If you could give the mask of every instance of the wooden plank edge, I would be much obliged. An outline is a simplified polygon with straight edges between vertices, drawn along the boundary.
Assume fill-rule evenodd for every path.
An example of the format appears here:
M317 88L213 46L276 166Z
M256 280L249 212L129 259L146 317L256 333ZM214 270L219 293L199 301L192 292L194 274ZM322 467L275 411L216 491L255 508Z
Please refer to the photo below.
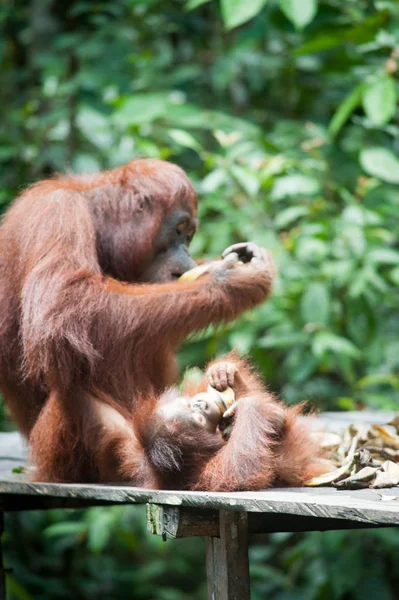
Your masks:
M6 510L12 510L12 498L27 496L43 497L43 509L50 498L54 499L53 506L57 499L68 498L86 502L112 504L150 503L192 507L199 509L222 509L249 512L260 512L276 515L282 513L307 517L340 519L369 524L399 525L399 503L394 500L383 502L376 496L376 500L365 500L354 492L349 495L340 492L316 495L300 489L293 489L288 492L274 489L263 492L240 492L229 494L224 493L156 491L123 486L64 485L48 484L14 483L7 483L7 490L0 483L0 504L7 506Z

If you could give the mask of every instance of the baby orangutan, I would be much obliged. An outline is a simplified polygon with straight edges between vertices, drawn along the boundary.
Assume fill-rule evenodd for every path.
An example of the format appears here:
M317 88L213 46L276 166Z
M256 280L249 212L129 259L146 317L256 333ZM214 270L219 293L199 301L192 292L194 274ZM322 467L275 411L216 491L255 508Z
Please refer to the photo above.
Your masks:
M309 419L300 416L303 406L286 407L267 391L248 364L233 354L224 359L213 362L207 369L205 378L198 387L186 385L182 395L173 387L159 398L151 419L145 423L141 421L136 432L145 453L147 465L152 474L151 481L143 484L163 489L183 489L216 491L257 490L273 486L301 486L309 479L327 470L320 459L321 453L316 441L311 436Z

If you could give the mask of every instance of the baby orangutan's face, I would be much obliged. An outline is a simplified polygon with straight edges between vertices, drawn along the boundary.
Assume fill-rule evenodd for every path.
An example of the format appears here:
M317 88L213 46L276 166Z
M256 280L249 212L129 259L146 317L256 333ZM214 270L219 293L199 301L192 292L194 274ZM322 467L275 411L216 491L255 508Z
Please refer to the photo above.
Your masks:
M208 393L204 392L190 398L188 397L180 396L169 398L165 397L158 409L158 413L164 421L175 421L191 423L205 429L211 433L215 432L222 419L222 414L220 408L214 400Z

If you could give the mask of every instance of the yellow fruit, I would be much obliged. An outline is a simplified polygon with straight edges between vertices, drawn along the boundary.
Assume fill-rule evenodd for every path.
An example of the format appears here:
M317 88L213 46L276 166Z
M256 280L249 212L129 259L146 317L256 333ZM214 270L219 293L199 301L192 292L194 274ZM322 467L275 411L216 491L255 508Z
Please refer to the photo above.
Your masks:
M182 275L180 276L179 281L193 281L197 279L202 275L208 271L211 263L206 264L200 265L186 272Z
M209 395L215 402L218 406L222 414L234 403L235 399L235 394L232 388L228 387L222 392L220 392L210 386L208 386L207 392Z
M226 411L235 401L235 394L232 388L228 387L222 392L217 391L214 387L208 386L207 391L198 394L192 398L193 404L202 401L210 401L215 403L218 407L220 411L220 419Z

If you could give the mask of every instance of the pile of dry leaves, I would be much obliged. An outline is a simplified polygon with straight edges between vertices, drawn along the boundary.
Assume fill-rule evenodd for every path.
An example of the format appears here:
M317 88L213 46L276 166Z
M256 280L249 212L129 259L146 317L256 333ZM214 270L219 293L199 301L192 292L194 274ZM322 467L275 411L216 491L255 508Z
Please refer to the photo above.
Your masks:
M330 485L342 489L377 488L385 488L399 485L399 414L394 419L385 425L369 425L365 424L351 425L341 434L325 432L322 433L322 445L332 463L333 470L323 476L314 478L308 482L308 486L323 486Z

